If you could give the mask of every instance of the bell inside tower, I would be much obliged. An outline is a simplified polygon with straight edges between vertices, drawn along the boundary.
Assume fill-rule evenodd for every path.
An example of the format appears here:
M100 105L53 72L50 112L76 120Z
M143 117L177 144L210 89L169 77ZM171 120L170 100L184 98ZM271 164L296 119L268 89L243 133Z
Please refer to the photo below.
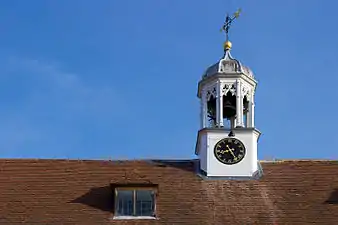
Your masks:
M234 117L236 116L236 97L229 92L224 96L223 97L223 119L227 119L229 120Z

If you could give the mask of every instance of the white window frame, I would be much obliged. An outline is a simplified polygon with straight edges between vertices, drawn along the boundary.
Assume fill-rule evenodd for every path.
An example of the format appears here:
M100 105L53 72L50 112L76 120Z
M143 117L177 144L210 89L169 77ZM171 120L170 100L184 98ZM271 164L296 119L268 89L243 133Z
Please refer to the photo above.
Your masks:
M127 219L157 219L156 215L157 207L156 203L157 195L158 193L156 188L152 187L117 187L115 188L114 189L114 215L113 219L122 219L120 220ZM133 212L135 215L136 209L136 191L152 191L154 194L153 204L154 204L153 216L123 216L117 215L118 205L118 191L133 191Z

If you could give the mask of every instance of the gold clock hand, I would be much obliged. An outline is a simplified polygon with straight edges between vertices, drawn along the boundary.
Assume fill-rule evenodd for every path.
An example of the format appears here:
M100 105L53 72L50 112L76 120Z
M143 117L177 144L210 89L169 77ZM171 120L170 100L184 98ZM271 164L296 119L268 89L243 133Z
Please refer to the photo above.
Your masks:
M227 147L229 151L234 151L234 148L231 148L231 150L227 144L226 147Z
M225 151L232 153L230 154L235 158L233 159L237 159L238 158L234 155L233 151L234 151L233 147L231 150L228 145L225 146L229 149Z

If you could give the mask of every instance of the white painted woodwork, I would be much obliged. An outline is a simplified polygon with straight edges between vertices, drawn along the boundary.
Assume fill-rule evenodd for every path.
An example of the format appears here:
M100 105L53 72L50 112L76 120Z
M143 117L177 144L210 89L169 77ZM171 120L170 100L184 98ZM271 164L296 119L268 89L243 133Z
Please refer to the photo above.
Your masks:
M254 119L255 113L254 94L257 83L251 70L232 57L229 50L225 52L224 57L215 64L209 67L206 71L198 85L198 91L197 95L201 99L200 104L200 129L197 140L196 149L196 153L200 160L200 169L209 177L250 177L257 172L258 168L257 153L257 144L260 133L255 127ZM232 128L235 133L235 137L242 141L246 149L246 154L242 161L236 164L228 165L219 162L214 155L214 146L220 140L227 137ZM223 122L223 99L229 92L236 97L236 118L231 118L230 123L230 127L225 128ZM211 97L216 98L216 124L212 125L209 121L207 110L207 104ZM243 101L245 97L248 101L248 111L246 115L246 119L244 122L243 108L244 110Z

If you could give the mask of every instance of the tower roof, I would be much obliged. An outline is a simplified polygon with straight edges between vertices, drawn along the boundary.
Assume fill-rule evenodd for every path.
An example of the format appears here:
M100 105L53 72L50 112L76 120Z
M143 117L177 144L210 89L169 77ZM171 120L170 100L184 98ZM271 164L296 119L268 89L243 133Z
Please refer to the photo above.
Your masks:
M232 45L230 41L226 41L224 44L224 56L214 64L212 66L208 67L204 74L203 73L202 79L205 79L211 76L218 74L227 74L231 75L236 74L243 74L253 79L254 79L254 76L252 70L248 67L244 65L238 60L233 57L232 56L230 52L231 48Z

